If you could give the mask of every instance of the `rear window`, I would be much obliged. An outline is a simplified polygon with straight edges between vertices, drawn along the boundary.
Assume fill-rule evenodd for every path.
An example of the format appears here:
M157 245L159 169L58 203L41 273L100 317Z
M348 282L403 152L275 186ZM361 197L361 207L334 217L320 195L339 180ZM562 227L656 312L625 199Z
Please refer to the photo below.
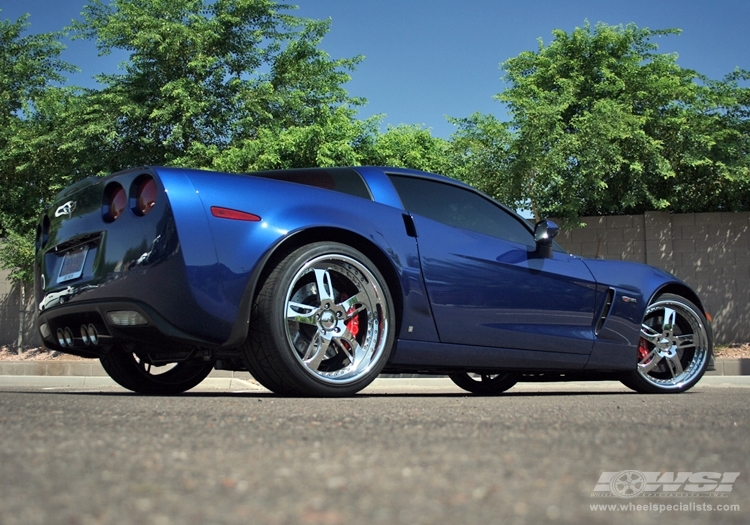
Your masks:
M252 175L267 178L302 184L335 191L371 200L372 197L366 184L358 172L349 168L304 168L300 169L266 171L252 173Z

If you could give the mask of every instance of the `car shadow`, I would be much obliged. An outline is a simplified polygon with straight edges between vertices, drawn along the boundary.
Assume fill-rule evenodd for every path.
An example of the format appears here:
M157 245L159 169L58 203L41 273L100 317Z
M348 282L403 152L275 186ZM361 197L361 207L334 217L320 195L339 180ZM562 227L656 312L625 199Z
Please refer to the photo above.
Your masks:
M173 398L243 398L263 400L302 399L326 399L330 400L355 399L406 398L412 399L421 398L470 399L493 398L501 399L506 398L575 397L638 396L656 397L671 396L675 394L641 394L637 392L617 391L570 391L566 390L538 392L507 392L496 395L481 395L468 393L434 392L381 392L359 393L349 397L324 397L314 398L310 397L281 395L270 392L227 391L190 391L179 394L162 396L142 394L134 392L122 391L83 390L79 387L60 387L58 388L41 390L25 389L14 389L4 388L0 392L7 393L53 396L60 395L94 397L130 398L136 397L160 399ZM680 396L701 394L701 391L682 392Z

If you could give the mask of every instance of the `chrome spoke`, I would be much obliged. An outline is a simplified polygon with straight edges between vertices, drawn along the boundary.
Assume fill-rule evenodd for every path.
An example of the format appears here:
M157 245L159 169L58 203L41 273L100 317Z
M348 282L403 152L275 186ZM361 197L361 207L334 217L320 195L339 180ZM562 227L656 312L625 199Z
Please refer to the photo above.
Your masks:
M639 370L644 373L648 373L650 371L662 360L662 357L655 348L649 353L647 357L640 361L638 365Z
M693 348L696 346L694 340L694 334L688 334L675 337L677 344L677 348L682 350L683 349Z
M673 332L676 318L676 313L673 309L664 307L664 315L662 327L665 334Z
M680 360L679 355L674 355L666 358L666 363L673 378L677 378L679 376L683 373L683 368Z
M364 306L369 300L368 296L366 292L361 292L348 298L341 303L340 304L341 307L348 312L352 308L359 303L361 305L357 311L360 311L366 307Z
M312 306L290 301L287 305L287 310L286 317L287 321L297 322L306 324L315 325L316 323L315 314L319 308L315 306Z
M363 355L362 348L354 336L347 330L339 339L346 342L349 346L350 350L348 353L352 358L352 362L362 359Z
M643 324L641 328L641 337L653 344L657 344L662 337L662 333L655 330L651 327L647 325Z
M330 274L328 270L316 269L314 271L317 288L317 292L321 305L325 302L333 299L333 287Z
M360 307L350 311L348 310L346 315L346 319L347 321L357 316L361 312L366 310L367 308L366 306L362 305Z
M307 366L314 370L318 370L322 361L324 360L330 344L330 339L323 337L317 332L310 342L303 358L303 359Z
M354 363L354 357L353 353L347 345L342 342L343 338L335 338L331 340L338 348L341 351L346 355L350 362L350 363Z

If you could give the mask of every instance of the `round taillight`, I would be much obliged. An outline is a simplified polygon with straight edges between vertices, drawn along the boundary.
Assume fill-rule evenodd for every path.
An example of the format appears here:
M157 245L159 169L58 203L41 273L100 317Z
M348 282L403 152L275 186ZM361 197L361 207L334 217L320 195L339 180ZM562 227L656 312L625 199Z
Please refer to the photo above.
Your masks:
M112 194L109 201L109 213L113 220L117 219L124 211L127 205L127 196L125 191L122 187L118 187Z
M108 222L112 222L122 215L126 208L128 203L128 198L125 190L119 183L112 183L105 188L102 210L104 216L104 220Z
M135 204L135 213L142 216L150 212L156 203L157 195L158 191L156 183L154 179L150 177L146 177L139 180L138 179L135 194L136 201Z

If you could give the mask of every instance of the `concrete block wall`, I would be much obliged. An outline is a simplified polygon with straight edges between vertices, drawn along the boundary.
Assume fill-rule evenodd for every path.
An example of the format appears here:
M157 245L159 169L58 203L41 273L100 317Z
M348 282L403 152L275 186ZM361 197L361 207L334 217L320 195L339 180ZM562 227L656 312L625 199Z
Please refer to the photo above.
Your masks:
M14 293L14 287L11 282L7 279L9 272L4 270L0 270L0 344L5 345L12 341L15 343L18 335L18 305L19 297L17 293Z
M19 286L8 279L9 271L0 270L0 346L16 346L18 341L20 314L20 300L21 296ZM37 346L41 345L41 339L34 326L34 312L32 292L32 286L26 285L26 291L25 320L23 346Z
M720 213L672 214L665 212L648 212L644 215L607 217L586 217L581 220L587 226L561 232L557 240L569 252L587 257L632 261L650 264L671 272L693 287L698 293L713 318L713 326L717 343L750 342L750 213Z

